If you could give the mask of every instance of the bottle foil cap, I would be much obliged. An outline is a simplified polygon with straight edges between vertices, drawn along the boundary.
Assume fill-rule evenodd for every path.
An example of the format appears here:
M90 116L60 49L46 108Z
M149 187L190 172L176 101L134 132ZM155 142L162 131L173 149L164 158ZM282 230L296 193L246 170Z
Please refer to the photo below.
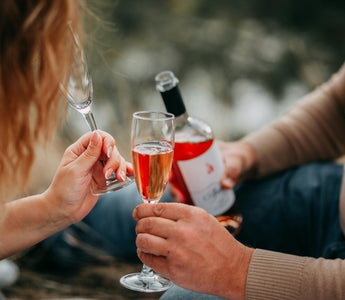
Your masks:
M177 117L181 115L186 112L186 109L181 95L177 85L179 81L177 79L172 71L163 71L158 73L155 78L157 90L161 93L164 103L168 112L173 113Z

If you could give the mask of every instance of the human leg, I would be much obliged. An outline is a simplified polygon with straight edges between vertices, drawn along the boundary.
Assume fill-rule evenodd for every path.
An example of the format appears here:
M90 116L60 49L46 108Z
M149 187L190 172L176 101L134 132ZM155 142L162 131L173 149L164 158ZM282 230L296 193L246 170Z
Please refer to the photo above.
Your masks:
M160 300L211 300L218 300L225 299L216 296L204 294L197 293L189 290L187 290L175 285L174 285L168 289L160 298Z
M328 247L339 239L342 235L339 220L339 197L343 172L343 166L328 162L317 162L298 167L259 180L249 181L238 187L236 191L237 203L243 217L243 226L237 237L240 241L252 247L284 252L299 255L305 255L315 257L323 256Z
M135 243L136 235L135 229L136 223L132 216L132 212L136 206L143 203L135 185L133 184L125 188L112 193L106 194L101 197L95 207L83 221L85 223L109 242L113 244L113 248L110 254L117 257L129 257L136 256L136 247ZM167 189L160 202L172 202L171 197Z

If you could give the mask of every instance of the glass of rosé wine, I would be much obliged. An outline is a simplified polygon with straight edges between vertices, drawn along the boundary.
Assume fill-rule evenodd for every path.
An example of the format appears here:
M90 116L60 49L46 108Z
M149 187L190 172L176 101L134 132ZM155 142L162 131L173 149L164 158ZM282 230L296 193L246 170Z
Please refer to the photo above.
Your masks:
M164 112L142 111L133 113L131 133L131 146L132 162L134 170L134 175L137 187L144 203L149 204L158 203L164 192L169 179L173 159L174 141L174 114ZM125 287L132 290L144 292L159 292L168 289L172 284L170 280L161 275L154 273L152 269L144 264L141 273L134 273L123 276L119 282Z

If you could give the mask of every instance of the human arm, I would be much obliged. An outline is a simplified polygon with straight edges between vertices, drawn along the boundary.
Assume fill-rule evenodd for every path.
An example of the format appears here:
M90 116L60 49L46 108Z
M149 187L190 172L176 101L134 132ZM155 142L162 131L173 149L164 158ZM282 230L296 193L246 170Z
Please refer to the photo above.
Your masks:
M345 277L345 261L341 259L330 259L305 257L292 255L276 252L266 250L256 249L253 254L247 277L246 296L246 300L272 299L280 299L284 300L292 299L299 300L312 299L319 300L323 299L342 300L345 293L345 288L343 284Z
M345 66L327 82L298 102L292 109L272 123L252 133L240 140L233 142L217 141L226 167L221 182L222 186L226 188L232 188L242 180L258 176L262 176L294 166L300 165L309 161L335 159L345 153L345 136L343 132L345 128Z
M294 166L300 165L309 161L334 159L338 158L345 153L345 136L343 132L345 128L345 65L338 71L330 80L302 99L293 106L292 109L272 123L261 129L248 135L242 140L250 145L253 149L257 158L257 176L265 175Z
M132 167L126 163L117 151L113 138L109 135L101 131L90 132L81 137L78 141L70 146L65 152L57 171L51 184L47 190L41 194L13 201L3 205L2 213L3 217L0 227L0 258L3 258L28 247L56 232L63 229L71 224L79 221L86 216L95 204L99 197L91 194L90 187L93 182L95 177L104 175L109 168L118 169L118 177L121 181L121 173L128 171L129 173L133 172ZM104 167L102 165L100 160L104 155L109 157Z

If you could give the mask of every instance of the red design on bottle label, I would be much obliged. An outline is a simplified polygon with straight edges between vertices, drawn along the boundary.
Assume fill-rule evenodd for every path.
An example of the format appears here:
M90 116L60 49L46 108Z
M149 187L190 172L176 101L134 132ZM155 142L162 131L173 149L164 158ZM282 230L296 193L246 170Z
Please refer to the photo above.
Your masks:
M212 139L206 142L191 144L185 143L175 144L175 152L174 157L175 163L172 170L173 172L171 181L186 197L186 203L195 205L203 208L211 214L216 216L228 210L234 204L234 193L232 190L224 189L220 186L220 180L224 170L224 166L218 146ZM179 149L198 150L196 151L187 151L179 152ZM189 159L179 160L175 158L187 158ZM203 152L199 151L203 148ZM198 151L197 155L194 154Z
M211 164L207 163L206 162L207 173L210 174L214 171L214 168Z

